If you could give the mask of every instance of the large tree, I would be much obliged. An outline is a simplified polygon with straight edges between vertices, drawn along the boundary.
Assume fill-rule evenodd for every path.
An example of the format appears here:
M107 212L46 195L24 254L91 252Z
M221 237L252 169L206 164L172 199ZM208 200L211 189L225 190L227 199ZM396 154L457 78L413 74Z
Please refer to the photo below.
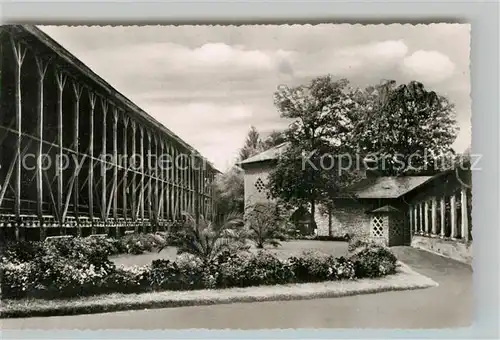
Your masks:
M262 142L261 144L263 150L267 150L272 148L285 142L286 142L286 136L284 132L282 131L273 130Z
M244 146L240 149L239 156L239 161L242 161L262 151L262 143L259 132L257 130L254 126L251 126L250 130L247 135Z
M455 141L457 134L454 105L445 97L425 88L422 83L414 81L407 84L397 85L395 81L384 81L378 85L369 87L362 91L358 91L355 98L358 121L354 133L361 153L370 154L376 162L376 166L380 173L386 175L393 175L428 172L434 168L436 159L444 154L453 152L451 145Z
M237 212L238 213L243 213L244 209L244 182L243 171L238 167L234 166L224 173L218 175L213 183L214 201L216 213L219 218L228 214Z
M284 86L280 87L274 97L276 106L282 118L294 120L285 132L286 140L289 144L276 166L271 172L269 178L269 189L272 196L294 206L309 206L311 214L311 223L315 225L314 217L317 203L325 199L326 195L335 195L334 191L341 191L344 187L345 178L351 176L332 176L332 173L349 172L349 168L343 170L338 155L353 155L354 146L349 137L353 129L352 125L356 120L357 111L353 110L355 103L352 99L353 91L345 79L335 80L330 76L314 78L309 84L291 88Z

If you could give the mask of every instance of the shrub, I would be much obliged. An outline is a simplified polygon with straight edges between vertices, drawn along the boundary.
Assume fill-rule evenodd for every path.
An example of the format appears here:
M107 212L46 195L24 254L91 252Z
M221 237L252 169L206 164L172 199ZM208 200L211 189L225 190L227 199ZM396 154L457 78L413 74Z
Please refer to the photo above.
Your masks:
M10 298L35 297L57 298L116 292L127 293L135 293L156 290L183 290L223 288L283 284L302 282L316 282L371 277L380 277L395 273L398 260L386 247L370 244L361 245L349 258L328 256L313 252L304 252L302 256L281 260L271 253L263 251L256 253L242 252L229 247L221 250L208 259L189 253L180 254L176 261L160 260L153 261L151 265L140 267L116 267L107 256L118 248L111 243L94 237L86 239L59 239L35 245L21 244L14 245L7 250L0 264L3 273L2 288L3 297Z
M222 221L215 223L206 219L202 215L197 222L194 217L186 213L185 216L187 220L184 228L179 237L180 241L180 245L178 249L178 254L187 253L196 256L206 264L213 260L221 253L227 250L235 252L244 249L248 249L245 232L243 228L243 222L240 214L227 214Z
M314 282L331 280L350 279L355 279L355 267L353 262L342 257L338 258L331 256L326 256L315 252L305 251L301 257L292 257L290 260L293 270L298 281L303 282Z
M244 269L245 275L246 285L250 286L284 284L290 283L295 281L295 276L291 266L289 265L288 261L281 261L273 254L263 251L259 251L259 253L250 257Z
M370 278L380 277L395 273L397 268L397 259L393 253L388 249L382 246L373 244L364 247L355 254L351 258L354 263L356 277L361 278L369 277Z
M281 246L280 241L286 240L289 226L286 221L282 216L278 205L274 203L259 203L248 207L245 214L246 224L249 230L248 234L248 238L255 242L256 248L263 249L267 244L276 247Z

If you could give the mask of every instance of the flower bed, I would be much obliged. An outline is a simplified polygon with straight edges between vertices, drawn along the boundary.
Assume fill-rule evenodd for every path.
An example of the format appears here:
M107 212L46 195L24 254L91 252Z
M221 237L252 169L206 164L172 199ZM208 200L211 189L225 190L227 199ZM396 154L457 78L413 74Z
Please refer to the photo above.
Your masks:
M1 261L2 279L2 298L24 298L28 297L51 298L73 297L109 293L133 293L172 290L191 290L255 286L357 279L368 277L381 277L395 272L397 260L388 249L374 245L366 245L347 258L328 256L310 252L298 257L291 257L286 260L280 260L273 254L261 251L256 254L244 252L235 253L230 251L223 252L210 261L203 261L190 255L180 255L176 261L156 260L147 266L131 268L117 267L108 258L115 251L107 242L97 238L76 238L55 240L36 244L17 244L9 247Z

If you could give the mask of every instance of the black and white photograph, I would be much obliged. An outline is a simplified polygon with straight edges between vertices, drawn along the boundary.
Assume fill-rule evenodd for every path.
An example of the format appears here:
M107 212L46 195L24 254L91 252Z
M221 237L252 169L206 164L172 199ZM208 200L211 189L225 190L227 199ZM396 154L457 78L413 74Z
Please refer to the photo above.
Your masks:
M472 153L471 124L470 24L325 24L278 25L57 25L6 24L0 26L0 236L1 322L3 330L36 330L297 329L436 329L469 327L473 322L472 262L473 258L472 172L481 169L481 155Z

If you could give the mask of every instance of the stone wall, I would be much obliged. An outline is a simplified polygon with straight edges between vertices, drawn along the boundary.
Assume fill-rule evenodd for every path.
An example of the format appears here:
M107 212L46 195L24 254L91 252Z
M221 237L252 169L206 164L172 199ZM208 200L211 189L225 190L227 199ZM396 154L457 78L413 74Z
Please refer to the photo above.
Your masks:
M271 169L270 164L265 163L261 163L245 169L244 176L244 185L245 203L245 207L248 207L254 204L259 203L268 202L268 192L262 189L264 185L267 185L269 173Z
M331 227L333 236L343 236L347 233L359 237L365 237L369 235L370 227L370 216L365 212L372 207L365 204L354 200L346 199L335 204L336 206L331 215ZM329 218L327 213L323 211L322 207L318 207L315 215L315 219L318 227L318 235L325 236L329 235Z
M413 235L411 245L413 247L437 253L450 258L466 263L471 264L472 262L473 254L472 243L465 243L460 241L447 239L442 239L438 237L427 237L423 236Z

